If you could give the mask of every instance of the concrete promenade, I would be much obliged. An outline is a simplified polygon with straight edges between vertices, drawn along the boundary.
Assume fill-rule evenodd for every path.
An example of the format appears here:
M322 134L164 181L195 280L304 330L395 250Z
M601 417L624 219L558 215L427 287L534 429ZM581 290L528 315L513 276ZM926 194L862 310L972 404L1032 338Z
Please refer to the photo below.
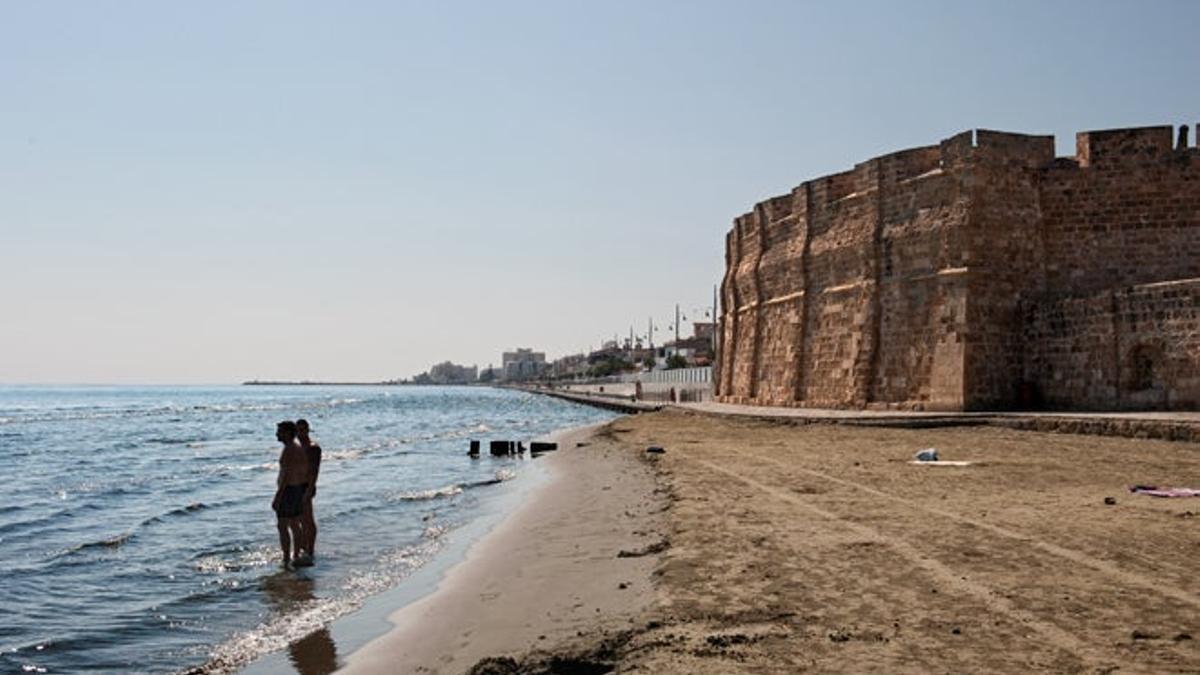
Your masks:
M597 393L582 393L557 389L528 386L512 387L513 388L532 393L545 395L573 402L629 414L635 414L643 412L654 412L663 408L663 404L635 400L630 395L601 394Z
M856 410L752 406L711 402L669 404L674 408L710 415L739 417L792 424L835 424L908 428L921 428L967 426L995 426L1026 430L1074 433L1200 442L1200 412L1187 411L1171 412L1152 411L1136 412L925 412Z
M1012 412L1002 411L968 412L927 412L827 409L756 406L711 402L689 403L664 403L633 400L631 396L608 393L584 393L536 387L514 387L527 391L630 414L655 411L670 408L697 414L752 419L790 425L823 424L901 428L925 428L987 426L1036 431L1200 442L1200 412L1189 411L1101 412Z
M675 404L679 407L712 414L733 415L749 415L759 417L812 418L824 419L881 420L935 418L954 418L966 420L976 418L1051 418L1135 420L1188 423L1200 424L1200 412L1184 411L1083 412L1059 411L1027 412L952 412L830 409L741 405L715 402Z

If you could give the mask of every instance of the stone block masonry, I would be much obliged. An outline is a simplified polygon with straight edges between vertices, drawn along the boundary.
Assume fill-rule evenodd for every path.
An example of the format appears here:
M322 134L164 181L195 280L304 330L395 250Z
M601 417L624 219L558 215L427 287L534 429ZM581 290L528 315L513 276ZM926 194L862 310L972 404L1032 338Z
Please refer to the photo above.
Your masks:
M1172 126L1080 132L1075 157L1055 158L1053 137L980 130L958 134L939 143L868 160L848 171L805 182L787 194L768 199L736 219L727 237L714 397L723 402L782 406L962 410L1029 408L1080 409L1195 409L1200 401L1200 154L1195 147L1175 147Z

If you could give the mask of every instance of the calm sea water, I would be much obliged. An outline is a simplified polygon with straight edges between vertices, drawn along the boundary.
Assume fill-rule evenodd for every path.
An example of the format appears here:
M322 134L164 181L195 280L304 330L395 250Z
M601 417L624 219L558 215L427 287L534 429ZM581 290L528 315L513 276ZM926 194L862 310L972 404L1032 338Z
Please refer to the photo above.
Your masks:
M295 640L328 641L323 625L358 608L367 597L398 585L417 568L435 561L449 533L479 517L479 504L529 464L516 460L466 458L468 438L531 439L556 429L604 421L609 413L519 392L467 387L0 387L0 470L5 475L0 500L0 672L173 672L200 666L211 672L234 670ZM298 572L281 571L278 540L271 508L279 447L273 436L277 420L307 417L324 452L316 509L319 525L318 566ZM336 645L313 643L315 672L332 669Z

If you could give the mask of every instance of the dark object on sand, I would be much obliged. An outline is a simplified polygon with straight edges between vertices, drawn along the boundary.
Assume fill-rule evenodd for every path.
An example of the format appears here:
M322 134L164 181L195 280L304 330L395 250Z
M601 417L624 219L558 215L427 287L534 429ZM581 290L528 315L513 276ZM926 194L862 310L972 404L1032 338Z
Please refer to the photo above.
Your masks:
M494 456L505 456L514 454L514 443L511 441L500 441L494 440L490 442L490 454Z
M668 549L670 545L668 541L664 539L648 545L640 549L632 550L620 550L617 555L618 558L632 558L658 554Z
M488 657L479 661L468 671L467 675L511 675L519 673L521 667L512 657Z
M478 457L480 454L480 441L476 440L470 440L469 456L474 457Z
M656 454L665 454L665 449L659 446L649 446L646 450L647 453Z
M1105 497L1104 500L1104 504L1107 505L1114 505L1117 503L1115 498L1113 497Z
M530 452L543 452L554 451L558 449L558 444L553 442L543 442L533 441L530 445Z

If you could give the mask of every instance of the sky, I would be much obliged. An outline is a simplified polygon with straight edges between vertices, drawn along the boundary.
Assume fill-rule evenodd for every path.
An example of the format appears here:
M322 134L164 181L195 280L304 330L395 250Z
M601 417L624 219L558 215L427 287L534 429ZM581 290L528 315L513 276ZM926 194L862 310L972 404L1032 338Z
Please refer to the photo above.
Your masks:
M1200 122L1200 2L645 2L259 2L0 2L0 383L234 383L248 379L374 380L410 377L445 359L485 367L515 347L533 347L553 359L656 324L660 342L679 304L688 319L701 319L723 274L723 241L733 219L763 199L880 154L932 143L972 127L1056 135L1060 155L1073 154L1075 131Z

